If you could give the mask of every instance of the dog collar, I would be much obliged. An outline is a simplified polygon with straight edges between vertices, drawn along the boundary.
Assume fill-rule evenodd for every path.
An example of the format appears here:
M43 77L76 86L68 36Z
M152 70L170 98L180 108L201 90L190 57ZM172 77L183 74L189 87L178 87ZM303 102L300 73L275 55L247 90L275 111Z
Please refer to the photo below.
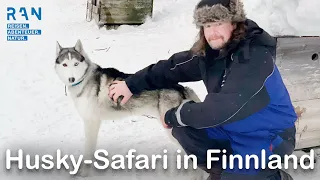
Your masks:
M74 84L72 84L73 87L81 83L84 79L84 77L82 80Z

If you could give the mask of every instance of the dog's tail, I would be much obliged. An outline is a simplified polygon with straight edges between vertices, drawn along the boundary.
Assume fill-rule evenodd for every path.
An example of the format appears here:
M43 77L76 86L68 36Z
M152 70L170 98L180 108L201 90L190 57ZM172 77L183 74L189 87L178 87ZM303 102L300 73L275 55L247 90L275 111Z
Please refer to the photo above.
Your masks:
M189 87L184 87L185 91L185 95L186 99L189 99L194 101L195 102L201 102L201 101L198 96L194 91L194 90Z

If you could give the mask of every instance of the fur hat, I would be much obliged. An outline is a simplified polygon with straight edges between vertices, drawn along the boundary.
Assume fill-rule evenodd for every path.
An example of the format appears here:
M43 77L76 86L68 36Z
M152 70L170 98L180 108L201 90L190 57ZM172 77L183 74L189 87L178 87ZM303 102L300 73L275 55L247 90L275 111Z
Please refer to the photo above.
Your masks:
M246 20L246 15L243 7L243 3L239 0L201 0L197 5L194 11L194 23L198 26L196 27L203 26L205 23L210 22L225 21L238 22L242 22Z

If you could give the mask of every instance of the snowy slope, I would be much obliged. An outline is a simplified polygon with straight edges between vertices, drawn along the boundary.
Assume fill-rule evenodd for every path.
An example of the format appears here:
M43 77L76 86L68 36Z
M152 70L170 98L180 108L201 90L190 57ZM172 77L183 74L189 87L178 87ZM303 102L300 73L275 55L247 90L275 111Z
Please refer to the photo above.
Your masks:
M143 25L137 27L123 26L116 30L98 29L94 22L89 23L85 21L86 0L77 1L63 0L40 1L36 0L4 0L0 2L1 12L6 12L6 6L41 6L43 10L43 21L30 20L33 27L43 29L43 36L31 37L28 42L7 42L5 34L6 17L4 13L1 14L1 57L0 76L2 84L0 90L0 115L1 119L0 128L0 150L3 154L7 148L14 151L20 148L31 154L39 154L54 153L56 149L61 149L64 154L81 155L84 141L83 129L81 120L75 111L69 98L64 95L64 86L58 79L53 69L55 54L55 43L57 39L62 46L73 46L77 39L81 39L88 54L93 61L105 67L115 67L122 71L133 73L151 63L170 57L172 53L188 49L192 44L197 34L197 30L192 23L192 11L198 0L154 0L154 16ZM256 21L270 33L274 35L320 35L320 25L314 22L320 22L320 15L317 8L320 4L318 0L245 0L245 6L249 17ZM142 154L163 154L163 149L168 149L168 155L173 155L179 147L167 137L165 131L156 120L139 118L134 122L130 118L118 121L109 121L102 124L98 147L106 149L112 154L116 153L124 154L131 148L135 149ZM200 171L196 173L170 170L162 172L161 168L154 171L140 171L136 173L120 171L93 174L88 180L113 179L191 179L202 174ZM9 172L5 170L4 154L1 158L0 179L12 180L29 179L41 179L58 180L71 179L67 171L42 171L35 173L13 170ZM301 180L307 178L311 180L319 179L320 172L299 172L293 172L295 179ZM201 99L206 95L204 87L201 83L186 83L196 90ZM109 48L107 52L102 49ZM320 168L319 163L316 168Z

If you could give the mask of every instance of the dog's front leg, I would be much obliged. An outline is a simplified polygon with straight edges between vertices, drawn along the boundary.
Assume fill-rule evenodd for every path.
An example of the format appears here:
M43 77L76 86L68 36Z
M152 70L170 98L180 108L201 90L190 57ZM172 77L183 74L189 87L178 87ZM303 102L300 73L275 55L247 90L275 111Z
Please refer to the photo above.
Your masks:
M85 136L84 155L84 161L87 160L92 160L92 164L93 162L93 156L96 149L97 142L98 136L99 131L101 122L100 120L91 121L89 120L85 120L84 123ZM80 175L83 176L88 176L89 172L89 168L85 165L87 164L83 164L82 168L81 166Z

